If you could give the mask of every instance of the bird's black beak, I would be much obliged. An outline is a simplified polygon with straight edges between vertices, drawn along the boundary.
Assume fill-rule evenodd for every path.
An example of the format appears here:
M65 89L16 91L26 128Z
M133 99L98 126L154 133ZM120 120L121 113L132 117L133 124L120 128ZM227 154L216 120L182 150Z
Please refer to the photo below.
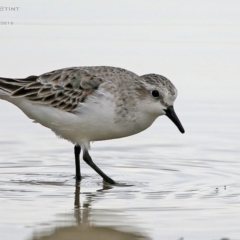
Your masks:
M163 110L166 112L166 116L170 119L172 120L172 121L178 128L181 133L184 133L185 131L175 112L173 106L169 106L166 110Z

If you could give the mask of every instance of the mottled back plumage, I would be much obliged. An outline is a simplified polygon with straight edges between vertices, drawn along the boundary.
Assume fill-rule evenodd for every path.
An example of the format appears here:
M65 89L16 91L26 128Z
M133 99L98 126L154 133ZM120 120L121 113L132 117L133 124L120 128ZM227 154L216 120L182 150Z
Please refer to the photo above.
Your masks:
M78 104L82 102L95 91L99 88L99 86L105 82L114 82L117 80L131 79L139 77L136 74L120 68L108 67L75 67L71 68L68 68L52 71L39 76L31 76L24 79L20 79L0 78L0 90L4 91L15 98L23 97L33 102L41 104L45 104L70 112L75 109Z

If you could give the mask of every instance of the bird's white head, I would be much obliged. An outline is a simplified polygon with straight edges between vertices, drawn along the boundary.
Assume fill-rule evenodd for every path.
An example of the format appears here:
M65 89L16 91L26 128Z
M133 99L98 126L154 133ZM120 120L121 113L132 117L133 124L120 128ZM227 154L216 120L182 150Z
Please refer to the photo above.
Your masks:
M173 105L178 93L176 87L172 84L170 80L163 76L155 74L149 74L141 76L142 82L141 80L142 89L145 93L140 96L144 98L146 104L144 104L145 111L149 114L153 115L157 117L162 115L166 115L169 119L171 119L178 128L181 133L184 133L185 131L180 122L174 110Z

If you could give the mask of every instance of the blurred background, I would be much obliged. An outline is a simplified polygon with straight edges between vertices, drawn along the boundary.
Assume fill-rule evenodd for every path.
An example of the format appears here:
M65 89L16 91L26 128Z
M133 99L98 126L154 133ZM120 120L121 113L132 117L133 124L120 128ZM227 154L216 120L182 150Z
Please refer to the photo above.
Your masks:
M95 173L83 164L82 172L86 177L79 187L75 185L74 172L73 145L54 136L51 131L35 124L13 105L0 100L0 207L0 239L36 239L34 232L38 232L37 238L49 235L54 239L54 231L61 226L65 232L70 231L67 225L80 227L76 231L83 231L82 224L87 223L92 232L97 225L104 232L109 231L113 239L166 239L238 239L240 235L239 223L240 181L239 151L240 91L240 2L236 0L197 0L193 1L185 0L152 1L142 0L83 0L79 1L71 0L41 0L6 1L0 0L0 77L22 78L31 75L37 75L60 68L76 66L95 66L104 65L125 68L138 74L155 73L163 75L170 79L178 89L179 94L175 104L175 109L186 131L186 135L181 135L173 124L165 117L160 118L146 131L135 136L117 140L94 143L92 147L93 158L108 175L123 183L123 187L105 187ZM82 215L84 211L88 212L87 217L76 218L76 213ZM69 219L68 214L72 214L74 221ZM124 221L119 222L119 214ZM97 232L98 237L103 233Z

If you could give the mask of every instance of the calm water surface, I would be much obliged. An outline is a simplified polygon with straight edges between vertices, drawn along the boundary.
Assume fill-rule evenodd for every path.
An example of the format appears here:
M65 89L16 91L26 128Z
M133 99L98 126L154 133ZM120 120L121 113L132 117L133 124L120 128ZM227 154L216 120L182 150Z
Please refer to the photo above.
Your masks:
M159 118L151 128L138 135L118 140L93 143L91 153L93 158L102 170L118 182L120 186L109 186L104 184L98 175L83 162L81 166L82 172L84 178L80 184L76 184L74 177L74 167L73 146L64 140L59 139L49 130L33 123L16 108L8 103L0 101L1 116L0 121L0 240L65 239L164 239L168 240L209 239L218 240L224 238L234 240L240 240L240 159L239 140L240 130L239 123L240 119L239 102L199 102L185 101L178 99L175 109L186 131L184 135L180 134L175 126L165 117Z

